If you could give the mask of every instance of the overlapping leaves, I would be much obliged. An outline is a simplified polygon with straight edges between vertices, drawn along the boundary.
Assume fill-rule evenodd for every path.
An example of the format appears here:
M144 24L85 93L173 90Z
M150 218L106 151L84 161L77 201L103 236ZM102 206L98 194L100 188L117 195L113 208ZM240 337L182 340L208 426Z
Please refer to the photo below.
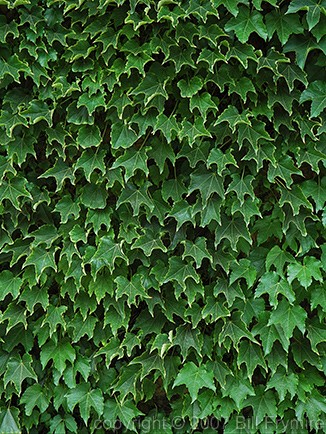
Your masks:
M326 178L325 85L325 5L323 1L197 1L107 0L65 2L24 0L2 0L0 7L0 99L0 195L1 397L0 432L113 432L116 422L122 432L193 432L211 433L218 422L226 433L254 432L284 432L294 424L303 433L324 431L326 408L323 400L325 365ZM176 430L175 418L182 418L182 427Z

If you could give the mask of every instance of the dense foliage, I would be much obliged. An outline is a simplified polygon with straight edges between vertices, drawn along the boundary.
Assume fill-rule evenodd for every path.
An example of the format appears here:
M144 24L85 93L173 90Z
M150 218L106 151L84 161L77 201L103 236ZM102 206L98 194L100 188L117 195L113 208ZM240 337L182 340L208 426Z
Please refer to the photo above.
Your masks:
M326 89L326 0L263 1L259 0L128 0L0 0L0 174L0 242L1 348L0 357L0 433L102 433L106 432L175 433L324 433L326 417L324 378L326 367L325 289L326 255L326 134L325 125Z

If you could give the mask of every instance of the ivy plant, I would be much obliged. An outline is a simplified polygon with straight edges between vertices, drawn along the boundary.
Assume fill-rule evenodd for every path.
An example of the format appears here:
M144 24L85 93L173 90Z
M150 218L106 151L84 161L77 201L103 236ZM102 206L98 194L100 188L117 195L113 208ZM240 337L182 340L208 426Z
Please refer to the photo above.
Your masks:
M326 273L326 32L326 0L250 0L68 0L0 0L0 379L0 433L176 433L323 433L326 425L325 378L326 362L325 291Z

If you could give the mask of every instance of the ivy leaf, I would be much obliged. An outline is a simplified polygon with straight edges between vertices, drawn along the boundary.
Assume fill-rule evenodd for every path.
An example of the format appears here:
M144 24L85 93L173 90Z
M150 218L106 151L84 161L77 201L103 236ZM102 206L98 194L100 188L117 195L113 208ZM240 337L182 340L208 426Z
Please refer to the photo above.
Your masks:
M281 197L279 201L280 206L283 206L285 203L289 203L293 211L293 216L298 215L300 211L300 207L302 206L311 210L312 212L313 208L311 204L304 195L301 189L298 185L294 185L290 190L284 188L280 188L281 192Z
M293 34L303 33L303 29L301 25L300 20L298 15L293 15L289 16L283 14L282 10L273 10L266 15L266 27L269 39L271 39L274 33L276 32L279 39L283 46L288 40L290 35Z
M132 184L127 184L121 193L117 202L117 209L124 203L129 203L133 210L133 215L135 216L139 214L140 206L145 205L150 211L154 211L154 205L148 194L147 189L145 184L138 189Z
M312 323L307 325L307 336L310 341L312 350L318 354L321 354L318 352L317 345L320 343L324 343L326 339L326 329L321 327L322 325L323 324L319 324L316 320Z
M278 303L278 294L284 295L288 300L291 305L295 302L295 294L287 280L286 280L275 272L269 272L264 274L261 278L257 287L255 291L255 298L259 297L263 294L267 293L269 296L270 303L272 307L277 307Z
M209 167L213 165L214 164L216 164L217 168L217 173L221 176L227 165L231 164L235 167L238 167L237 163L233 155L230 150L224 153L219 149L217 148L213 148L210 153L207 159L207 166Z
M268 370L260 346L244 340L240 342L239 351L237 359L237 364L239 368L243 363L247 365L247 370L250 382L252 382L252 376L254 371L258 365L262 367L267 373Z
M44 389L40 384L35 384L28 387L25 391L21 398L20 402L25 405L26 413L27 417L31 415L35 407L38 407L41 413L45 412L49 405L50 399L48 395Z
M302 264L298 262L292 263L288 265L288 276L287 278L290 284L294 279L298 279L301 285L307 288L312 284L312 278L321 282L323 281L320 269L321 267L321 262L315 258L309 256L305 256Z
M269 390L265 393L262 386L258 386L255 391L257 395L248 397L244 403L245 406L251 406L253 410L255 423L257 426L263 421L266 416L271 419L275 421L277 414L277 409L275 396L273 392Z
M128 265L128 259L122 249L122 244L118 244L113 241L109 236L102 236L97 248L94 254L88 260L92 267L92 270L96 271L95 275L104 267L106 266L113 272L116 259L119 258L123 259Z
M100 131L98 127L94 125L83 125L79 128L77 138L77 144L83 148L98 147L100 144L102 140Z
M270 378L266 386L266 390L273 388L276 390L279 396L280 402L284 401L285 398L288 392L292 400L296 394L299 381L298 375L292 372L288 374L279 370Z
M98 416L102 416L104 409L104 401L102 392L99 388L90 390L90 385L86 383L82 383L77 385L74 389L70 390L66 395L68 407L72 412L77 404L78 404L83 421L87 424L90 416L91 409L94 409Z
M223 328L218 338L218 343L221 347L222 342L226 346L225 339L228 336L232 341L235 348L238 352L238 348L240 340L245 337L251 341L259 345L259 344L253 336L251 332L247 329L245 323L242 321L240 312L235 312L230 319L226 320L224 324Z
M230 192L230 191L234 191L236 193L237 197L239 200L241 205L243 205L244 201L244 197L249 194L253 200L254 200L256 196L255 195L251 184L254 178L254 177L250 175L246 175L245 177L241 176L241 178L236 172L232 177L232 182L230 183L226 192L226 194Z
M238 130L238 134L239 146L241 148L245 140L254 149L255 153L257 153L259 145L258 141L262 139L267 140L273 140L266 131L264 122L257 120L251 122L252 125L243 123L239 124Z
M198 237L195 241L194 243L187 240L182 242L183 245L184 243L184 251L182 255L182 259L183 259L190 256L191 257L195 260L197 268L201 266L203 259L206 258L212 263L213 259L209 252L208 252L206 244L206 239L203 237Z
M124 154L117 158L113 163L112 168L123 167L125 170L125 178L126 182L132 177L137 170L141 170L147 175L149 174L149 170L147 166L147 158L148 160L147 152L151 149L150 147L146 149L142 148L141 150L133 149L127 149Z
M283 271L285 263L288 262L294 262L294 259L291 254L283 250L278 246L276 245L267 253L265 265L266 265L266 270L268 271L270 270L273 265L278 273L281 277L283 275Z
M40 359L43 368L43 370L51 359L55 367L61 375L66 367L66 362L69 361L72 365L76 358L76 354L74 349L70 343L64 341L56 343L51 340L42 346L41 350Z
M18 416L19 412L17 408L13 407L7 409L5 413L1 422L0 428L0 432L7 433L17 434L21 432L18 421Z
M306 86L308 85L307 74L303 71L297 65L290 63L282 63L284 62L277 64L277 70L280 75L284 78L287 83L289 89L291 92L294 88L294 84L295 80L299 81L305 85Z
M39 281L40 277L45 269L50 268L56 271L57 269L55 258L55 253L56 249L48 250L42 247L34 247L31 252L27 257L24 263L24 267L29 265L33 265L35 269L36 275Z
M148 231L146 231L145 234L140 236L136 239L132 245L132 249L138 248L142 250L148 258L151 255L154 250L158 249L164 252L167 252L167 249L161 240L161 239L156 236Z
M201 167L196 170L190 175L190 184L188 190L188 197L194 190L199 190L204 203L207 203L208 200L213 193L217 193L222 199L224 197L223 178L215 174L214 171L210 171L204 168L205 167Z
M211 133L205 128L204 121L201 117L196 117L194 122L191 123L185 120L182 123L182 128L180 132L179 131L179 136L180 140L187 138L189 144L191 147L195 143L197 138L204 137L211 137Z
M90 149L86 149L77 161L74 167L74 174L79 168L83 169L86 178L89 183L91 182L91 176L93 172L97 169L104 175L106 170L106 165L105 167L104 159L106 154L105 150L101 149L102 150L96 149L97 150Z
M320 45L322 41L318 44L313 37L309 36L299 35L300 36L295 35L291 35L288 41L283 48L283 52L285 53L293 51L296 53L296 60L299 67L303 70L308 56L311 51L316 49L320 49L324 52L323 46Z
M325 109L326 105L326 83L317 79L316 81L309 83L308 87L302 93L300 97L300 103L307 101L312 101L311 105L310 116L312 117L316 117Z
M9 293L12 297L12 299L16 299L20 293L20 289L23 283L23 280L19 277L15 275L10 271L9 270L5 270L0 273L0 298L2 302Z
M268 171L267 177L270 182L275 182L275 178L278 177L284 180L288 189L290 189L293 182L292 175L302 175L301 171L294 165L292 159L287 155L284 156L276 162L275 166L270 165Z
M187 362L182 368L179 372L173 384L173 388L182 384L186 385L188 389L193 403L197 398L198 392L201 388L205 387L214 391L214 393L216 389L214 383L213 371L207 371L205 365L196 366L193 362Z
M290 4L286 13L288 14L292 14L296 13L301 10L306 10L307 12L306 18L309 26L309 31L319 22L321 13L325 13L326 5L324 1L308 0L309 1L297 0L293 0Z
M198 284L200 280L198 275L191 264L183 262L181 258L177 257L171 257L169 260L169 267L167 272L162 283L166 283L170 281L175 281L179 284L186 290L186 279L190 278L194 280Z
M90 183L87 183L82 189L80 197L80 202L86 207L92 209L103 209L106 207L108 194L106 190L102 185Z
M167 83L168 79L167 71L163 67L158 75L153 72L148 72L145 77L141 82L131 93L131 95L140 95L140 94L144 95L144 100L145 106L149 104L156 96L161 96L165 99L167 99L168 95L165 88Z
M75 185L75 177L71 168L64 162L62 158L58 158L54 166L51 167L41 175L40 174L39 178L43 178L54 177L56 181L57 188L56 191L60 191L62 188L63 184L66 179L70 180L71 184Z
M10 58L6 60L2 58L1 60L0 58L0 79L4 79L6 75L8 75L12 77L15 81L15 82L19 83L19 80L20 72L24 72L28 73L29 72L29 68L27 64L23 62L18 58L17 54L13 54Z
M247 399L248 395L251 396L255 395L255 392L247 377L242 376L240 372L240 374L233 376L228 376L225 387L222 391L222 396L228 396L233 399L238 409L241 409L243 406L243 402Z
M139 137L134 130L130 128L126 123L115 122L112 126L111 135L111 145L113 149L126 148L130 147L137 141Z
M194 95L202 88L204 83L203 83L202 79L198 76L194 76L188 81L184 80L184 79L180 80L177 84L180 90L182 98L186 98L186 97L190 98Z
M232 264L231 265L231 269L232 271L230 275L230 285L240 278L244 278L247 282L248 288L252 287L256 279L256 275L257 273L256 269L252 266L250 260L244 258L239 260L239 262Z
M25 178L19 177L14 178L7 181L0 181L0 202L3 202L4 199L8 199L17 210L20 210L20 204L18 198L25 197L29 199L33 199L31 195L27 189L27 183Z
M252 241L250 235L246 225L242 218L234 217L230 219L225 216L222 216L221 221L221 225L217 226L215 232L215 247L225 238L229 240L231 245L232 250L237 251L237 244L241 238L245 240L251 245Z
M136 297L139 297L140 301L141 300L151 297L147 293L144 287L142 277L138 275L134 275L130 281L123 276L119 276L114 280L117 285L117 289L115 295L116 300L124 296L128 297L127 298L127 303L129 307L132 305L137 305L136 301Z
M32 366L32 357L28 354L24 354L22 358L20 357L12 357L8 360L5 373L3 379L5 388L9 383L13 383L19 395L21 392L21 386L23 382L26 378L30 378L37 381L37 377L35 372Z
M232 18L226 23L225 28L226 32L234 31L238 38L241 43L246 43L248 40L251 33L256 32L262 39L266 40L268 35L266 29L265 25L263 22L262 16L259 12L255 10L251 12L249 8L245 6L239 6L239 13L236 17Z
M157 118L157 119L156 123L154 127L153 132L154 133L157 131L161 131L167 140L168 143L170 143L173 137L179 133L179 126L175 118L175 116L170 116L168 117L162 113L161 112ZM175 134L172 133L174 132Z
M80 211L80 207L78 203L73 201L72 200L70 196L66 195L64 195L57 203L54 209L54 211L56 211L60 213L61 219L61 223L66 223L68 220L70 216L72 216L76 219L78 218Z
M276 309L272 311L269 320L268 325L280 325L284 331L284 332L287 337L291 337L293 333L294 328L298 327L303 334L305 331L305 321L307 317L306 311L300 306L296 305L294 306L290 305L288 301L283 299L281 300Z

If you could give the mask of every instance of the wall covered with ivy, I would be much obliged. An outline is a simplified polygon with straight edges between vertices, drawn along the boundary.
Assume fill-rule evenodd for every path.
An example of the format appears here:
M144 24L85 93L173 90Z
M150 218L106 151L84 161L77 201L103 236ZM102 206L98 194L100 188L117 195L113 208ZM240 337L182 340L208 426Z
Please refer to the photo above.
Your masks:
M66 0L0 0L0 433L125 433L188 434L325 433L326 307L326 116L326 0L241 0Z

